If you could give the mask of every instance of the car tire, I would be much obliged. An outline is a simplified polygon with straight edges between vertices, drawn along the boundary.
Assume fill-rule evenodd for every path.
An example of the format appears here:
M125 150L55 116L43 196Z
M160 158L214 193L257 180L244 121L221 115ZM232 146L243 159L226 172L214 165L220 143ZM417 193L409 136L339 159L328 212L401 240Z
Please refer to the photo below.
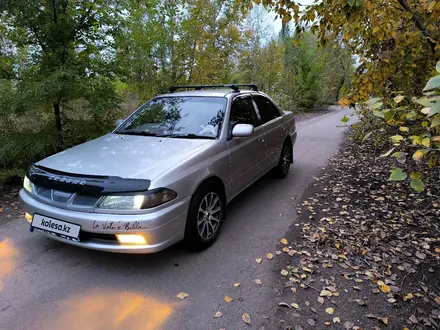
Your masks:
M291 162L292 154L292 147L288 140L286 140L283 145L280 156L279 161L277 165L274 169L274 173L276 177L281 178L285 178L288 174Z
M204 250L214 243L219 233L221 226L226 215L226 205L224 193L214 182L208 182L203 184L197 189L192 198L190 204L186 223L184 243L189 249L199 251Z

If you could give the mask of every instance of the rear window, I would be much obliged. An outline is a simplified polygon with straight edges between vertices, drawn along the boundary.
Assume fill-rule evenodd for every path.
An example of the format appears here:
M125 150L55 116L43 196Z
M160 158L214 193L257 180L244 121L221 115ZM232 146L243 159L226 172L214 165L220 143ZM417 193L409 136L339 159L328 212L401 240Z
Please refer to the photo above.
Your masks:
M280 116L280 113L276 106L268 99L266 97L255 95L257 96L253 96L253 97L255 101L263 123L269 122L270 121Z

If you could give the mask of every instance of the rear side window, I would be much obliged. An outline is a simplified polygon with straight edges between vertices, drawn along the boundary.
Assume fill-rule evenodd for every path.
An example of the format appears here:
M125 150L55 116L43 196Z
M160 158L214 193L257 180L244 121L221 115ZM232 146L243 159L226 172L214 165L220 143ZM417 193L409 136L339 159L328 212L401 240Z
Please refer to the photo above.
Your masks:
M251 100L250 97L239 97L234 100L231 108L230 121L230 130L237 124L251 124L255 127L258 126L258 119L256 114L255 109Z
M261 116L263 124L268 122L280 116L280 112L279 111L273 103L268 99L262 96L257 95L253 97L257 105L258 110Z

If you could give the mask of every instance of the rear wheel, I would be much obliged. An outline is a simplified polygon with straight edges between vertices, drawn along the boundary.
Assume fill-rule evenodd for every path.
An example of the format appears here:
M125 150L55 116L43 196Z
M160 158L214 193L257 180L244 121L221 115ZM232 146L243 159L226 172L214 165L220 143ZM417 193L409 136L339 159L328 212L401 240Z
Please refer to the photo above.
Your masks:
M289 142L286 140L283 145L278 164L277 165L274 169L274 172L277 177L281 178L285 178L288 174L291 162L292 154L292 148Z
M214 243L219 233L221 225L225 217L226 212L226 208L223 191L213 183L208 182L198 188L193 197L190 204L185 232L185 244L190 248L196 250L202 250Z

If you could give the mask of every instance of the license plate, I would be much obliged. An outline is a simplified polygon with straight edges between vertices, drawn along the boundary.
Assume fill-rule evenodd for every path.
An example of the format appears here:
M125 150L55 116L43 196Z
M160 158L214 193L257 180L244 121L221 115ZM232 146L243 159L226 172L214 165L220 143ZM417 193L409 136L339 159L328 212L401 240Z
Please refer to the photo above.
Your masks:
M59 235L67 236L68 237L78 239L79 234L81 226L67 222L40 215L35 214L32 221L31 226L40 229Z

